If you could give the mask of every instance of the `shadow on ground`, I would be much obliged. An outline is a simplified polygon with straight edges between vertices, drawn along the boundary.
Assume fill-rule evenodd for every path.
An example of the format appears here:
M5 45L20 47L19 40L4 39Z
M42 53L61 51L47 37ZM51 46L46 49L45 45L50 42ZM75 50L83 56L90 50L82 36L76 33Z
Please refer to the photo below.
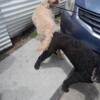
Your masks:
M0 61L1 61L10 55L5 53L0 53Z

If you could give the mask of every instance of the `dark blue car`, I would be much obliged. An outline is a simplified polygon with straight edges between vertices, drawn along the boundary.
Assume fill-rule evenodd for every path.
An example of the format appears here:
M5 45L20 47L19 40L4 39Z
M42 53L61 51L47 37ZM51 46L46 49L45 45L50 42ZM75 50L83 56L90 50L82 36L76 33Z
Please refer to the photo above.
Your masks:
M96 52L100 54L100 0L67 0L68 5L67 8L70 5L71 6L69 10L71 10L70 13L67 11L63 9L61 11L62 15L61 13L61 31L64 33L71 35L76 38L81 40L84 44ZM68 8L67 9L68 11Z

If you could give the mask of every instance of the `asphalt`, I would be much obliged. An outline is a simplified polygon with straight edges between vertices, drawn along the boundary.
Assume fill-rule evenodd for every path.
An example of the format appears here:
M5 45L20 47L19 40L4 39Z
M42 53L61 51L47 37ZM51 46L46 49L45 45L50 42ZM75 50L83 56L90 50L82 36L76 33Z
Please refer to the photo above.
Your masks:
M36 71L34 68L34 64L40 54L36 51L37 41L34 39L33 39L30 41L22 47L17 50L2 61L0 63L0 100L100 100L100 84L95 83L93 84L83 84L81 83L71 86L70 91L67 93L63 93L61 89L61 86L65 78L67 78L67 77L70 72L72 68L72 66L69 62L68 59L60 59L59 57L55 56L54 55L42 63L40 70Z

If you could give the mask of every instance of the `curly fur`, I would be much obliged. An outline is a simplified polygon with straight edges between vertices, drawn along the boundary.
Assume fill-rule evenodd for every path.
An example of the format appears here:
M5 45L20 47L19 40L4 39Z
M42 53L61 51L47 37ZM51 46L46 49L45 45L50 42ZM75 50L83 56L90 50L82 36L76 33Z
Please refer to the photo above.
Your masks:
M90 49L85 46L80 40L76 40L76 39L67 35L56 32L53 37L49 47L48 50L44 51L39 57L36 63L35 64L35 69L39 69L40 67L41 62L45 60L47 58L52 54L58 50L61 49L69 59L73 65L74 67L74 69L69 76L68 79L66 79L63 83L62 88L65 92L69 92L68 91L69 86L75 83L82 82L92 83L93 81L100 82L100 57L96 54Z
M41 4L37 7L33 13L32 18L33 23L35 26L37 30L38 36L39 42L40 40L40 45L38 46L38 50L42 50L43 51L47 49L50 43L53 36L53 34L56 30L57 25L56 24L54 19L54 15L51 9L51 6L56 3L59 3L57 1L59 0L43 0Z

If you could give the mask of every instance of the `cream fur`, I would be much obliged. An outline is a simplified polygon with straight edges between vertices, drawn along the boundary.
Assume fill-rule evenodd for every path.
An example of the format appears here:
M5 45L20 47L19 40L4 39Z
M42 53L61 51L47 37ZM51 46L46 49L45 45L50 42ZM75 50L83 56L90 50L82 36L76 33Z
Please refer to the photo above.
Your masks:
M48 47L53 36L53 33L56 31L57 27L56 29L57 26L54 19L54 15L50 7L49 8L50 5L47 0L44 0L35 10L33 13L32 18L33 23L35 26L38 34L40 45L39 43L38 50L43 51L47 49L48 49ZM51 3L52 1L52 3L56 1L57 0L50 0Z

